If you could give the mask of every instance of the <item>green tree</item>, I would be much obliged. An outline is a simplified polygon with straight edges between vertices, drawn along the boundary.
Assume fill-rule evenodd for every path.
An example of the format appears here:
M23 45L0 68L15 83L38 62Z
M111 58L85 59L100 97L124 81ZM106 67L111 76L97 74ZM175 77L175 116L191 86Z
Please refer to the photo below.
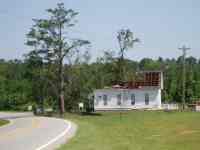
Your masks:
M62 114L65 112L64 95L65 80L64 79L64 69L63 65L64 59L69 57L75 52L73 51L78 49L78 48L83 46L89 44L89 42L85 40L69 38L68 32L70 28L74 26L76 22L75 18L78 14L78 13L71 9L67 9L65 8L63 3L58 3L56 8L47 10L50 16L48 19L35 19L33 20L35 24L33 26L30 31L27 35L28 40L27 41L27 45L34 47L35 51L43 56L43 58L51 63L55 63L58 67L58 70L56 70L56 75L58 76L59 88L59 93L60 113Z

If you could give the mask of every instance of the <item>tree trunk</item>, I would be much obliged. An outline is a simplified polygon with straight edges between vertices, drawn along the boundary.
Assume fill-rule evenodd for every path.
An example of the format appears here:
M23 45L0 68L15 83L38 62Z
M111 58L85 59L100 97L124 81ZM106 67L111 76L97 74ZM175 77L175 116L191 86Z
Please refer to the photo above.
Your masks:
M60 92L59 90L60 94L59 92L60 106L60 111L61 117L64 113L65 111L65 107L64 92L64 77L63 62L63 57L62 46L63 48L62 41L62 23L60 23L59 26L59 42L60 40L59 47L59 53L60 51L59 56L59 69L60 85Z
M119 72L120 76L120 82L123 82L124 80L124 51L125 50L121 49L121 55L119 61L119 66L120 74Z
M62 116L65 111L65 106L64 102L65 104L64 97L64 79L63 64L61 59L59 66L60 65L59 73L60 77L60 91L59 95L60 103L60 113Z

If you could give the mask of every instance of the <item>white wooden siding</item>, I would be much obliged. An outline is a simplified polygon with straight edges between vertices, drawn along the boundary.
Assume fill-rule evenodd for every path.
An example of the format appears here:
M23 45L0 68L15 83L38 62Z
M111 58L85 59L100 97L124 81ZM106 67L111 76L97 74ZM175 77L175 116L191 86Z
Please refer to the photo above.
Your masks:
M93 99L95 100L94 105L95 110L106 110L125 109L142 109L146 108L153 109L160 109L161 107L161 89L155 88L146 88L142 89L107 89L95 90L94 93L95 98ZM122 95L122 104L120 105L117 104L117 95L120 94ZM145 94L148 94L149 96L149 105L145 105ZM131 102L131 95L134 94L135 96L135 105L132 105ZM107 105L105 106L103 102L103 95L107 95ZM101 96L101 99L99 99L99 96ZM98 100L98 104L97 102Z

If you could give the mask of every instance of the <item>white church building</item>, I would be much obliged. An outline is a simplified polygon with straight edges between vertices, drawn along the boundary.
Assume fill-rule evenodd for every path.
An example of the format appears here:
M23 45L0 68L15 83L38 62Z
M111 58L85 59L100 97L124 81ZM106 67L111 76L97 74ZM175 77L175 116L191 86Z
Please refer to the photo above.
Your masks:
M161 109L161 91L163 88L163 73L160 71L144 71L146 72L142 72L143 76L143 79L138 81L124 83L119 85L115 85L110 88L98 89L94 91L94 110L97 111L118 110L122 110L143 109Z

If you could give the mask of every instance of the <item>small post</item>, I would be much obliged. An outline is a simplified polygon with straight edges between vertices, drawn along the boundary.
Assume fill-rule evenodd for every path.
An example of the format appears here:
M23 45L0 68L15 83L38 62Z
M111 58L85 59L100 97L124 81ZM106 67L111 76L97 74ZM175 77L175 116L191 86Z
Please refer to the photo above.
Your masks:
M122 120L122 114L123 116L122 112L123 110L122 109L122 105L124 101L125 94L125 90L122 88L121 100L120 107L120 123Z

